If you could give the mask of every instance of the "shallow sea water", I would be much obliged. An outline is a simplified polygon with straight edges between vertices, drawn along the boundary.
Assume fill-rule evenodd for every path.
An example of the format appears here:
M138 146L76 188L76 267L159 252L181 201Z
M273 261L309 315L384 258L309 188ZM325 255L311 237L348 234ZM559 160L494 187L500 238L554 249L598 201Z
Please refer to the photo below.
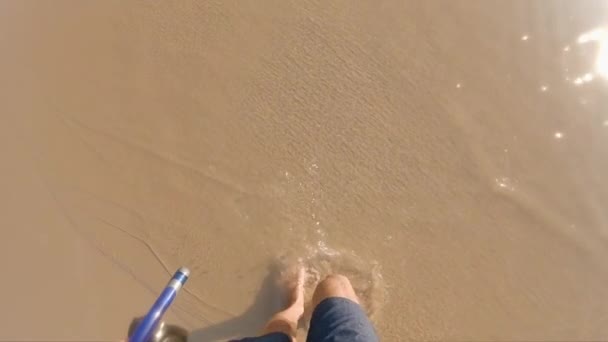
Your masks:
M0 190L0 222L3 228L1 267L11 280L3 284L0 299L6 308L0 340L38 340L94 341L123 339L131 319L144 313L174 270L183 265L192 269L192 277L165 319L192 331L192 341L213 341L254 334L280 305L276 280L283 266L301 258L309 270L308 294L323 275L336 271L350 276L383 341L507 341L604 340L608 334L608 218L605 211L608 201L608 1L406 1L362 2L286 1L196 1L161 2L111 1L8 1L0 3L0 114Z

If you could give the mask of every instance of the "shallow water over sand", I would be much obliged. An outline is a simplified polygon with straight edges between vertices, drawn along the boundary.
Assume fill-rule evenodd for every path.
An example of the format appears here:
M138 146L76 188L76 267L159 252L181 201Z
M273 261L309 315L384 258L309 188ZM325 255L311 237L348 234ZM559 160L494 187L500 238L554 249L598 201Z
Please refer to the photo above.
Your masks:
M608 1L403 1L330 3L309 0L257 2L14 1L0 3L1 176L2 269L7 277L0 295L5 310L0 340L116 340L122 338L132 317L143 314L177 266L190 266L193 275L166 318L191 330L196 341L209 341L255 333L277 306L274 277L280 257L305 258L313 278L334 270L351 274L383 340L605 340L608 335L608 184Z

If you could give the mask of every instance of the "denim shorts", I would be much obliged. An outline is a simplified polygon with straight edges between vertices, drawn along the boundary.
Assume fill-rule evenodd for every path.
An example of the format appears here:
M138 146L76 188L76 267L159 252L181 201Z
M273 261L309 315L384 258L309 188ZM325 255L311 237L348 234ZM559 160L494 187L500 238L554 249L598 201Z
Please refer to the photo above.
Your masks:
M379 341L373 327L366 314L358 304L348 299L339 297L332 297L324 300L318 304L313 313L307 338L307 342L375 342ZM291 338L283 333L271 333L263 336L238 340L241 342L291 342Z

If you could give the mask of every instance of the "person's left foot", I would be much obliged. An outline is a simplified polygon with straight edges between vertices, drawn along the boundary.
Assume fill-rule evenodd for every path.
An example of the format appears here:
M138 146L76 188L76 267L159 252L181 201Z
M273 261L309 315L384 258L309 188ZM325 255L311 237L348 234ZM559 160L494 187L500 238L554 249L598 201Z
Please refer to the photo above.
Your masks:
M282 286L285 292L286 308L292 311L300 317L304 312L304 287L306 280L306 271L304 267L301 263L299 263L286 271L282 275Z

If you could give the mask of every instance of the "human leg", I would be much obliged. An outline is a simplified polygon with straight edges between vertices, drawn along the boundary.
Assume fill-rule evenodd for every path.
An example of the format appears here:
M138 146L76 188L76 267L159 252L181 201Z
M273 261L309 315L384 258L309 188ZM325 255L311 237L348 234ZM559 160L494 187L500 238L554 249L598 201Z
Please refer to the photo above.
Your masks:
M316 307L319 303L325 299L335 297L346 298L358 304L359 301L353 288L348 278L342 275L336 274L332 274L327 277L317 285L313 297L313 307Z
M378 338L369 319L359 304L359 301L349 280L345 276L339 275L330 275L318 285L313 296L313 304L315 308L312 317L307 339L308 342L377 342Z
M296 278L288 282L287 287L288 294L287 292L288 307L284 310L274 315L265 326L263 333L280 332L290 336L294 342L297 332L298 321L304 312L304 293L305 271L303 267L300 267L297 271Z
M287 307L281 311L272 316L265 326L260 337L248 338L238 341L245 342L295 342L296 340L298 321L304 312L304 294L305 272L304 267L299 267L288 277L284 279L283 285L286 292L286 301Z

